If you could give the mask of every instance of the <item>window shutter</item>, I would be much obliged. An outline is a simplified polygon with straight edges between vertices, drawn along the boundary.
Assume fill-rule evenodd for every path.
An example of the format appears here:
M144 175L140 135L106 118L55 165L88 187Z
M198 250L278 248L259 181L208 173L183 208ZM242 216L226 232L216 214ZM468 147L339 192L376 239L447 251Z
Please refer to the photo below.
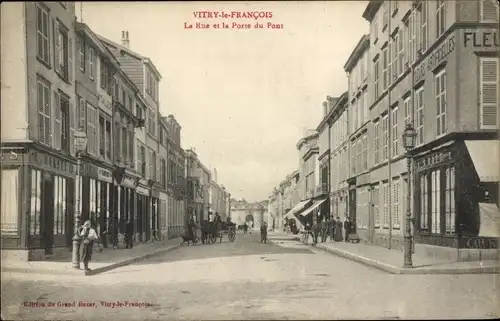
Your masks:
M54 64L56 72L61 72L61 67L59 63L59 61L60 49L61 45L59 41L59 24L57 20L54 20L53 24L54 26L53 31L54 29L54 60L55 60Z
M86 118L87 124L87 132L86 130L87 136L87 150L89 153L93 153L93 151L92 144L93 146L92 138L93 138L92 134L91 121L93 113L93 112L89 104L86 104L87 114L87 120Z
M70 153L73 157L74 156L76 155L75 150L74 140L75 126L75 122L76 112L73 105L73 103L70 99L69 104L69 109L68 113L69 117L69 128L70 128L69 132L70 136L69 137Z
M94 80L97 74L97 63L96 58L97 56L95 50L92 50L91 54L92 56L93 61L92 68L92 73Z
M78 126L79 130L84 131L85 131L86 126L85 125L86 121L86 117L85 116L86 112L85 99L80 97L79 96L78 105L79 103L78 118Z
M480 63L480 78L481 82L480 95L481 129L497 129L497 113L498 91L498 75L499 73L498 58L481 58Z
M44 120L44 143L50 145L50 141L52 136L51 125L51 106L50 99L51 99L49 87L47 87L43 86L44 106L44 111L45 115Z
M61 98L59 93L58 92L54 92L54 102L55 100L53 116L54 114L54 129L52 137L53 139L53 146L56 150L60 150L61 148Z
M481 14L481 19L483 22L486 21L497 22L498 20L499 11L498 7L499 6L494 3L495 0L481 0L482 7Z
M69 32L68 34L68 79L70 83L73 83L74 68L73 61L73 51L74 53L73 46L73 39L69 36Z

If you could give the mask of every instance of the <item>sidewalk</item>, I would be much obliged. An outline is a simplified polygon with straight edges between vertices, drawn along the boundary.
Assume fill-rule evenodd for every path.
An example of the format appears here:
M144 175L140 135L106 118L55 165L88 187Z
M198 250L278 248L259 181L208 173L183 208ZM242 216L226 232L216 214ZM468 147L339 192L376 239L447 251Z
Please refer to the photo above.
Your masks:
M68 258L55 260L39 261L1 261L1 267L2 273L8 272L21 273L55 274L74 275L93 275L101 273L137 262L175 249L179 247L181 240L178 238L155 243L137 244L131 249L119 249L107 248L100 252L94 249L91 261L89 265L92 271L86 272L73 268L71 262L71 254L70 252Z
M268 240L273 241L300 241L300 236L299 234L295 235L292 233L291 232L287 234L286 232L275 230L277 231L268 232Z
M326 241L328 242L316 244L316 249L321 249L338 256L343 257L362 264L376 268L392 274L470 274L493 273L498 274L500 271L500 265L498 261L479 261L461 262L442 260L416 254L412 254L413 268L403 268L404 254L402 251L384 248L379 246L357 243L334 242Z

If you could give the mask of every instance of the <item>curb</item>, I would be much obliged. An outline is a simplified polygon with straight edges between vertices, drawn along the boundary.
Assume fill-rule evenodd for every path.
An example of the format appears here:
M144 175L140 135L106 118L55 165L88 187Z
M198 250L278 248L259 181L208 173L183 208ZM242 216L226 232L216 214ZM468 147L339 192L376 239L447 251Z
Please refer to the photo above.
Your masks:
M500 266L486 267L473 267L451 268L441 268L437 267L433 268L400 268L372 259L353 254L342 250L329 248L322 245L318 245L317 248L338 256L378 269L390 274L407 275L439 274L496 274L500 273Z
M174 245L164 248L159 249L153 252L129 259L113 263L108 265L93 269L91 271L82 273L84 271L75 269L55 270L30 268L16 267L2 267L1 272L4 273L13 273L36 274L47 274L51 275L56 274L61 275L86 276L90 276L106 272L114 269L132 264L136 262L150 258L176 249L182 245L178 244L179 245Z
M162 249L157 250L153 252L137 257L114 263L109 265L94 269L85 272L85 276L90 276L102 273L121 267L126 266L155 256L177 249L182 245L178 244L180 245L175 245Z
M268 241L296 241L300 241L300 237L287 237L289 238L283 237L268 237Z

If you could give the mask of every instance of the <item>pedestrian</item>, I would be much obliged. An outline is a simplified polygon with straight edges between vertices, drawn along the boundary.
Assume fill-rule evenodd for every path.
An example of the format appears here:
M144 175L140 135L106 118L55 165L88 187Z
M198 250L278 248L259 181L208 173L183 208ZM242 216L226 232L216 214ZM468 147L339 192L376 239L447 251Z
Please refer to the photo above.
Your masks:
M264 221L260 228L261 236L261 244L262 242L267 243L267 223L265 222Z
M132 249L133 247L133 241L134 229L133 218L129 219L125 227L125 238L126 248L129 249L129 248Z
M94 242L98 240L98 235L94 228L92 228L90 220L87 220L84 224L82 228L80 236L82 237L82 242L80 248L80 255L83 262L85 271L90 271L90 268L88 266L92 256Z
M316 245L318 242L318 237L320 233L321 229L321 223L319 219L316 219L314 223L312 228L313 236L313 245Z
M351 232L351 225L350 218L348 217L346 217L343 225L345 232L345 242L348 242L349 240L349 235Z
M343 240L342 231L342 222L341 222L339 217L337 215L335 223L335 231L334 229L335 234L334 241L336 242L340 242Z
M304 230L305 230L304 241L305 244L308 244L309 235L311 235L312 237L311 227L309 222L307 222L305 227Z
M243 227L244 234L247 234L248 226L246 222L244 222Z
M322 220L321 225L321 237L322 235L321 242L324 243L326 241L328 233L328 223L326 217Z
M333 215L329 217L328 224L328 229L330 236L330 241L334 241L335 223L333 216Z

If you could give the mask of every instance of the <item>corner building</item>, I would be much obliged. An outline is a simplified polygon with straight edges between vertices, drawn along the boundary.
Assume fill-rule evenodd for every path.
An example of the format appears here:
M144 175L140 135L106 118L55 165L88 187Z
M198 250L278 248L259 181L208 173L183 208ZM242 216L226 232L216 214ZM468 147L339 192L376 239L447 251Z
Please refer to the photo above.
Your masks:
M497 255L498 239L485 231L489 228L480 222L488 210L498 213L498 142L496 135L498 120L498 8L492 0L471 2L461 1L370 1L363 15L370 23L370 39L369 112L370 122L367 127L370 142L368 146L371 191L370 195L373 220L373 242L389 247L402 248L405 227L405 214L407 206L412 206L417 250L434 256L455 257L460 247L458 259L467 260L481 252L482 257ZM409 182L406 167L406 158L401 136L407 122L412 123L417 133L412 175ZM408 182L412 187L412 204L405 204Z

